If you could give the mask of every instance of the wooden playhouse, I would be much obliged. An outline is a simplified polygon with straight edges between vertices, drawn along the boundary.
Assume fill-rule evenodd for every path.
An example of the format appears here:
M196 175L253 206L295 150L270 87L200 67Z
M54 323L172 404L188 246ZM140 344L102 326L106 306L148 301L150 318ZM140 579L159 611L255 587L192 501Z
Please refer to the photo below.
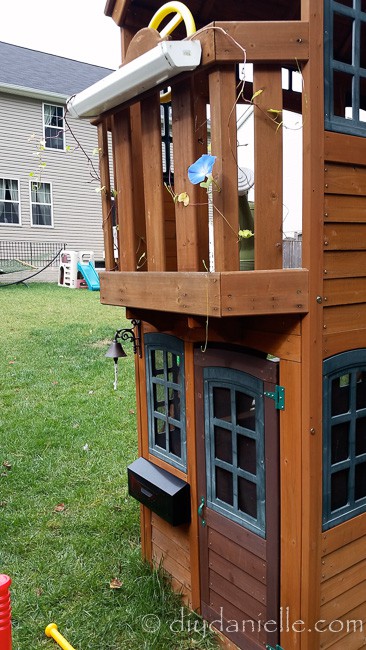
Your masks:
M128 318L139 320L140 352L136 356L139 456L145 461L137 468L133 490L141 489L141 535L143 554L149 561L162 564L187 604L217 626L225 644L248 650L279 644L284 650L357 649L365 646L366 600L366 0L188 0L198 31L188 38L182 23L170 38L201 43L201 58L194 70L179 72L170 78L171 102L161 104L159 92L168 86L165 80L104 110L95 119L99 136L106 271L101 276L101 302L126 307ZM302 262L299 268L283 268L285 167L283 141L286 130L286 112L298 113L303 148L291 153L302 156L302 190L296 194L302 233ZM157 46L164 35L164 20L157 30L148 27L161 0L108 0L106 11L121 29L122 61L126 66ZM254 141L254 270L240 270L246 241L239 238L238 161L238 127L241 110L252 109ZM167 516L154 491L155 470L178 490L188 484L181 519ZM189 182L187 169L207 152L216 157L212 172L214 182L207 188ZM116 196L118 251L113 247L111 175ZM245 141L240 153L245 168ZM300 88L294 89L296 75L301 79Z

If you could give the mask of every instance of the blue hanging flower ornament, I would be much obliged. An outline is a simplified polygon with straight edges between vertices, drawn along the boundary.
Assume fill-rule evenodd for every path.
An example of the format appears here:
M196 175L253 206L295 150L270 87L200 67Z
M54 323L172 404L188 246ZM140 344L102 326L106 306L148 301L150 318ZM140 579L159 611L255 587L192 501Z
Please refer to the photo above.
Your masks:
M213 178L212 173L213 166L217 157L209 154L203 154L199 159L188 168L188 177L190 182L195 185L199 183L201 187L203 187L208 190L212 183L214 183L220 192L220 189L217 185Z

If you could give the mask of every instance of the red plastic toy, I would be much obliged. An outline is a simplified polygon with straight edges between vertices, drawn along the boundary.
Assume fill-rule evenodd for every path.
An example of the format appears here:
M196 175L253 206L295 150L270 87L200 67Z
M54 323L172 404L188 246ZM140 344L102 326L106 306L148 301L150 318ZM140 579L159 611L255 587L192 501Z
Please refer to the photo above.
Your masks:
M1 650L12 650L11 616L10 594L9 589L11 582L10 577L0 573L0 646Z

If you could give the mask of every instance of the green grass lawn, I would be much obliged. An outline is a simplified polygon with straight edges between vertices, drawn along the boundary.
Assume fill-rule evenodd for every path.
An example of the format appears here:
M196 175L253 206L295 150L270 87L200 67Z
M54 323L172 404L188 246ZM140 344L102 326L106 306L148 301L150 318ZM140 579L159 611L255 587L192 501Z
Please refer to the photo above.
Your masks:
M128 325L121 308L99 305L99 292L63 289L49 283L0 287L0 571L12 577L13 650L36 650L59 647L44 636L44 627L53 620L76 650L118 650L211 648L217 647L199 619L185 610L183 624L177 622L182 616L180 601L171 592L159 572L152 572L141 560L139 541L139 504L127 494L126 466L137 457L136 415L133 353L131 343L124 346L128 357L119 361L120 376L118 390L113 391L113 361L104 355L116 329ZM119 580L119 589L110 588L113 579Z

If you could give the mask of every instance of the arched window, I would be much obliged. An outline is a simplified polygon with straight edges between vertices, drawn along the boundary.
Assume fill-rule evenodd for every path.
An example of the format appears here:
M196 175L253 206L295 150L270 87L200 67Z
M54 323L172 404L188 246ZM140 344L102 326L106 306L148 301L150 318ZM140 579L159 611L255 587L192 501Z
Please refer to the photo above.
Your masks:
M366 511L366 347L336 355L324 361L323 390L323 529L325 530Z

